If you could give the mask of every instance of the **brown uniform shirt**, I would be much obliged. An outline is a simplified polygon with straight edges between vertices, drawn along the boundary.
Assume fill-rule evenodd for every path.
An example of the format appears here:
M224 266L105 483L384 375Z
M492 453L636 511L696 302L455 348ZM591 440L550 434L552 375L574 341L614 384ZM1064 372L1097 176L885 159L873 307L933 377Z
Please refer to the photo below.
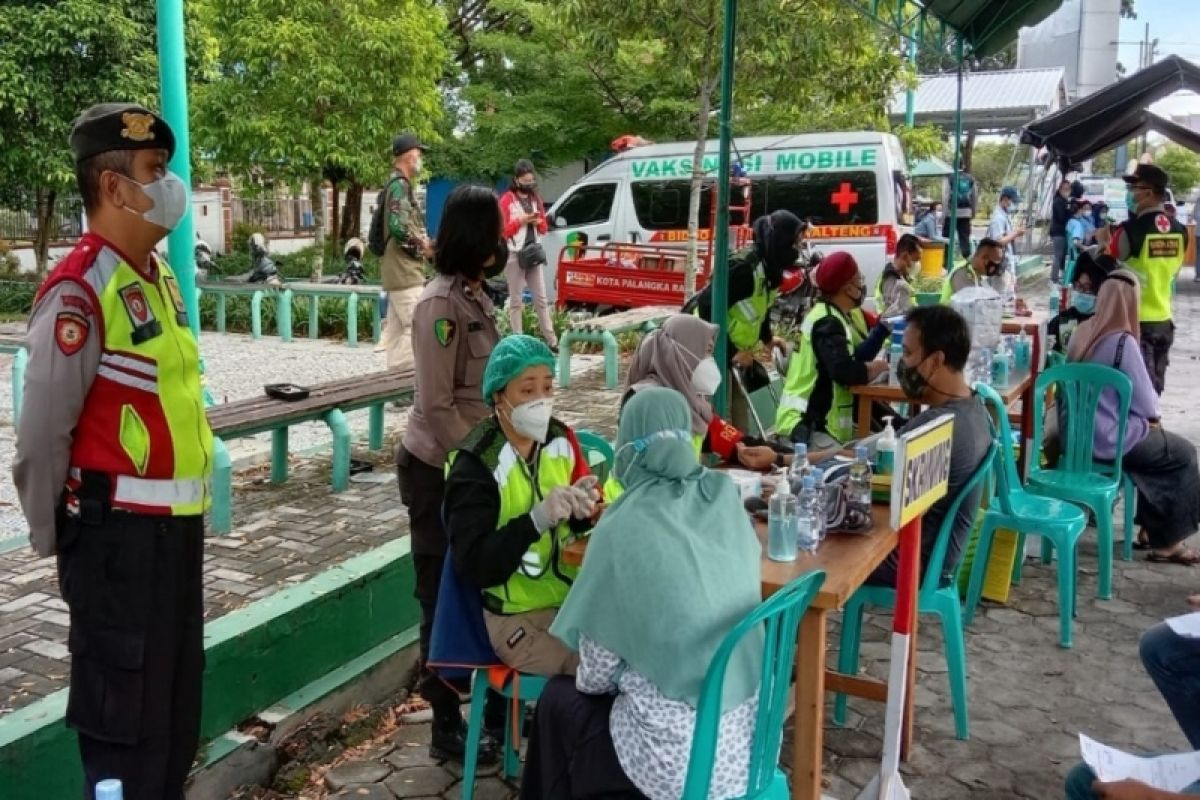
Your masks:
M474 425L490 414L482 394L482 380L487 361L500 336L495 323L493 304L482 290L472 290L461 278L438 275L426 285L414 309L412 334L416 387L414 404L402 444L412 456L429 465L441 468L448 452L458 446Z

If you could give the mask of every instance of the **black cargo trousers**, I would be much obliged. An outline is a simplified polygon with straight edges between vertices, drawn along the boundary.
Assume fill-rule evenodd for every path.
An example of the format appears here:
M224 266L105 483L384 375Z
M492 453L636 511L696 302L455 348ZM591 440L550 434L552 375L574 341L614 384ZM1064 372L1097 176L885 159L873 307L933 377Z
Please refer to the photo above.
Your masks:
M71 674L66 721L77 732L85 777L85 798L92 800L96 782L110 778L121 779L128 800L183 800L183 789L198 748L204 663L202 579L203 549L203 517L146 516L111 510L105 500L80 500L78 511L69 512L61 505L57 521L59 587L70 613Z

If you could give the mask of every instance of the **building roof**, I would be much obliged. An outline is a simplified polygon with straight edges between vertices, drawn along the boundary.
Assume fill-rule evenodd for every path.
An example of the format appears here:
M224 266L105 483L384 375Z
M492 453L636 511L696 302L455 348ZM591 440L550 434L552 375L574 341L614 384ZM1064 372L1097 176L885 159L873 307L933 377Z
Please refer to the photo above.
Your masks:
M1061 107L1065 99L1064 69L1058 67L1045 69L1009 70L965 73L963 81L963 130L1014 130ZM920 76L915 95L915 121L919 124L932 123L948 128L953 126L957 100L957 73L943 73ZM895 94L889 106L889 114L894 122L904 120L907 93L902 90Z

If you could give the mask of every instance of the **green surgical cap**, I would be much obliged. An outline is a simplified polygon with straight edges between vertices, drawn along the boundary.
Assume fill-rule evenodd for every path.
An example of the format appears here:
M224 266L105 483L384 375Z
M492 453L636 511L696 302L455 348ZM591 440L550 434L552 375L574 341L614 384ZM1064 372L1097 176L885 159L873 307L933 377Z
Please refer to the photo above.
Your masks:
M483 399L490 408L494 405L494 395L502 390L513 380L530 367L540 365L548 366L553 377L555 370L555 361L553 353L543 341L531 336L519 334L512 334L502 339L492 351L486 366L483 378Z

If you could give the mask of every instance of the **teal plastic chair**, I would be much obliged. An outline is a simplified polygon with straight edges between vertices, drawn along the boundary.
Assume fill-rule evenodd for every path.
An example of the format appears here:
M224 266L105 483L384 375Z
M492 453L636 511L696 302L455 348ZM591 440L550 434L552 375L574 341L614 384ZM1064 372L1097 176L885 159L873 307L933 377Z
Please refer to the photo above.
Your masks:
M615 456L612 445L602 436L590 430L577 430L576 436L592 473L600 480L601 484L605 482L611 470Z
M1084 505L1095 515L1098 533L1099 553L1098 596L1102 599L1112 599L1113 507L1124 487L1126 492L1125 517L1127 550L1132 555L1134 501L1131 490L1132 482L1123 480L1121 467L1128 416L1131 404L1132 384L1128 376L1111 367L1089 363L1070 363L1052 368L1040 374L1035 384L1034 397L1042 397L1053 386L1057 402L1067 412L1067 429L1059 432L1061 454L1057 465L1050 470L1034 463L1030 466L1026 487L1031 493ZM1118 399L1117 419L1116 456L1113 462L1098 461L1094 456L1095 423L1100 397L1105 390L1115 391ZM1044 441L1044 414L1034 414L1033 453L1042 453ZM1042 563L1050 563L1051 540L1043 538Z
M507 699L501 764L502 778L515 779L520 773L520 731L523 720L522 710L526 704L535 703L539 698L547 682L547 678L512 671L501 686L489 679L489 669L476 669L473 674L467 741L465 746L461 800L472 800L474 792L487 689L491 688Z
M1072 621L1075 607L1076 585L1076 546L1086 527L1087 516L1082 509L1064 501L1038 496L1026 491L1021 484L1012 447L1004 447L1012 438L1006 407L1000 396L989 385L977 383L974 388L992 409L993 436L999 446L994 472L995 490L983 519L969 581L964 619L967 625L971 624L980 599L987 563L990 558L995 531L999 529L1016 530L1019 537L1016 560L1013 567L1013 581L1018 582L1024 551L1026 532L1036 532L1050 540L1059 551L1058 576L1060 619L1060 645L1065 648L1072 647Z
M746 799L789 800L790 794L787 779L778 766L787 702L797 646L797 632L800 621L827 576L823 571L814 571L792 581L750 612L725 638L712 659L703 682L698 705L688 772L681 800L707 800L715 761L722 707L722 696L728 662L735 649L746 635L761 626L765 632L754 741L750 758Z
M944 587L940 584L955 519L963 502L990 475L1000 446L993 440L979 466L951 503L940 529L924 573L917 599L919 614L937 614L942 624L957 739L965 740L969 737L969 726L966 687L966 656L961 607L956 578ZM857 590L848 601L843 615L838 666L839 672L849 675L858 674L863 613L866 605L894 609L896 593L895 588L867 585ZM843 693L837 693L833 721L839 726L845 723L847 696Z

